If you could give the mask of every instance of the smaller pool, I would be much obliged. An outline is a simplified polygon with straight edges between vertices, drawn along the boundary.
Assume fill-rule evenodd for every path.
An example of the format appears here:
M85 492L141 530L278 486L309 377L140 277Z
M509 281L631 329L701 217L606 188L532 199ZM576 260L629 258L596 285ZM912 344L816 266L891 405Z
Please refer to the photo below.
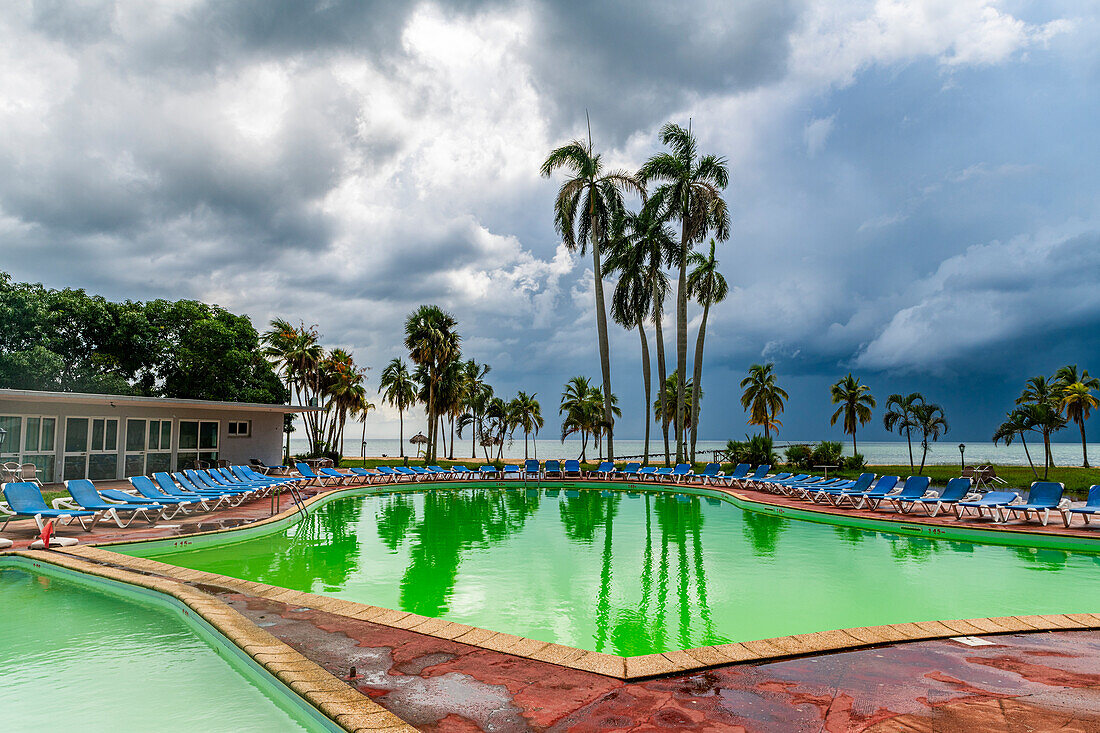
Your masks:
M242 652L197 622L187 621L174 603L142 588L131 591L117 584L15 559L0 559L0 626L4 631L0 645L0 728L9 731L49 730L69 726L85 731L204 731L335 731L340 729L291 691L241 658Z

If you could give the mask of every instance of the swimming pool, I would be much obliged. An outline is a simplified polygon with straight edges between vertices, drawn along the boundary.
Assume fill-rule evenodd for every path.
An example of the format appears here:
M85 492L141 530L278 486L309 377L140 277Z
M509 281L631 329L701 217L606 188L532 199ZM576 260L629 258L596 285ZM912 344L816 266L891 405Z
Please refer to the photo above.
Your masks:
M335 731L342 730L296 695L254 667L238 649L157 594L26 561L0 558L0 603L4 632L0 655L0 726L9 731L48 730L66 722L86 731L154 730L159 731Z
M832 629L909 622L1028 614L1090 612L1100 609L1100 554L925 538L807 521L739 508L723 498L665 492L481 487L455 489L453 485L439 489L332 497L298 523L264 532L219 535L184 551L158 542L111 548L185 567L436 617L549 642L629 656Z

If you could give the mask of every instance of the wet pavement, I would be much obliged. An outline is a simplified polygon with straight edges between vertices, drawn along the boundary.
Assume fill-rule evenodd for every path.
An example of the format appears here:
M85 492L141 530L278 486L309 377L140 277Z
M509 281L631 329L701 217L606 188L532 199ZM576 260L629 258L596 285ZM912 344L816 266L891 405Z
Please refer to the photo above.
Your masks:
M366 622L227 592L220 597L280 639L342 678L355 666L357 688L384 707L424 731L908 731L1100 731L1100 632L1084 631L983 637L994 644L973 647L953 640L917 642L766 663L729 666L700 672L630 683Z

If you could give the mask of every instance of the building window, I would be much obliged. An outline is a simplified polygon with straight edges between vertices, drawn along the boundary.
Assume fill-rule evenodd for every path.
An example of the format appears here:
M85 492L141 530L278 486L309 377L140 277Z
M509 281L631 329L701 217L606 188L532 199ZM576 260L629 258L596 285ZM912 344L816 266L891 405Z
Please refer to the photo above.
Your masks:
M249 437L251 434L251 421L233 421L228 423L228 435L231 437Z
M178 426L178 439L179 451L177 457L177 470L199 467L207 467L215 465L218 459L218 421L180 420Z

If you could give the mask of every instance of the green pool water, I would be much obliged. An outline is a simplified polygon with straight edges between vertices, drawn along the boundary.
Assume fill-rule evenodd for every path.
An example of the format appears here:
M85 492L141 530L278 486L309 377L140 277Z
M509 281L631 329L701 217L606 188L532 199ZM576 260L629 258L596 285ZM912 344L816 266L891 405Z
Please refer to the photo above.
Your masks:
M46 570L7 561L0 568L0 730L11 731L74 729L84 731L232 732L255 731L337 730L290 702L288 690L278 691L232 653L213 642L208 631L201 632L165 602L114 592L97 582L88 583Z
M585 490L552 492L478 488L336 498L290 528L237 542L181 551L145 546L119 549L186 567L417 613L586 649L632 655L838 628L942 619L1040 613L1100 611L1100 557L1091 553L1001 546L903 536L816 523L745 510L712 497Z

